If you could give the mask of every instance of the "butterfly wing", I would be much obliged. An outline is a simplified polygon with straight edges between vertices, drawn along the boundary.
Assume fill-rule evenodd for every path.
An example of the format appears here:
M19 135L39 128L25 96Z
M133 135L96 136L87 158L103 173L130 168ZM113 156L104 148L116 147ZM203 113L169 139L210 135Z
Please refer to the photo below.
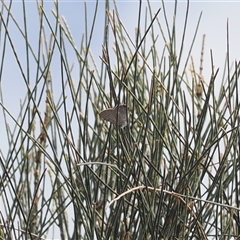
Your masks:
M99 113L100 117L101 117L105 120L108 121L113 124L117 125L121 128L122 128L127 125L127 106L124 104L120 104L122 105L116 106L113 108L106 109ZM118 124L117 122L118 120Z
M112 124L116 124L116 114L114 110L115 109L106 109L99 113L100 117L101 117L105 120L111 122Z
M125 127L127 124L127 108L125 104L121 104L123 105L119 105L118 110L118 124L120 127L121 128Z

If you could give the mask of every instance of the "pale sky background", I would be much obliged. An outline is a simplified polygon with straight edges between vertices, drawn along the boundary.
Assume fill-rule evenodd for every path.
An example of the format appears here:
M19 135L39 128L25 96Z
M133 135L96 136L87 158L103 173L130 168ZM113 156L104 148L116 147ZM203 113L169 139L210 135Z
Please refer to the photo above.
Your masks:
M230 62L239 61L240 57L240 1L190 1L189 15L186 39L184 49L188 50L194 34L201 11L203 12L198 33L192 53L196 65L197 71L199 68L199 64L203 33L206 34L203 70L204 79L208 82L211 74L210 68L211 64L210 59L210 50L212 50L215 68L220 68L218 82L222 80L220 76L223 72L227 46L227 18L229 25L230 55ZM21 76L14 56L10 47L8 47L6 53L3 73L1 81L4 101L5 106L16 119L18 117L20 106L20 99L24 99L26 92L26 87ZM59 12L66 20L77 46L80 47L81 39L84 32L84 1L77 0L73 1L59 1ZM137 23L138 7L139 1L121 1L117 1L120 17L130 36L134 39ZM98 8L97 19L91 47L91 50L97 62L100 63L99 55L102 56L103 30L105 11L105 1L99 1ZM28 37L35 48L34 50L37 55L39 21L37 12L36 1L25 1L27 11ZM11 23L8 29L21 62L24 66L25 60L25 43L19 33L14 24ZM186 11L186 1L178 1L177 24L177 32L182 34L183 27ZM22 1L13 1L12 13L19 24L23 27ZM51 71L53 75L53 81L57 90L60 80L59 58L51 64ZM5 158L8 148L6 138L5 129L1 127L0 148ZM90 27L91 25L96 1L85 1L88 11L88 21ZM53 1L44 1L44 8L48 18L52 19L54 26L54 17L51 17L51 10L55 9ZM164 1L169 20L171 22L175 1ZM162 5L161 1L150 1L154 14ZM31 74L34 84L36 73L36 66L34 62L31 70ZM71 51L69 53L69 62L76 62L75 53ZM0 56L2 56L2 44L3 38L1 33L0 52ZM2 110L0 113L0 122L3 123ZM163 13L162 10L159 15L159 19L162 19ZM147 3L143 0L143 11ZM5 12L3 18L7 17ZM78 76L76 72L76 81ZM7 0L5 4L9 4ZM179 39L182 39L180 34Z
M226 37L227 27L227 18L229 23L230 57L231 61L239 60L240 53L240 49L239 45L240 41L240 1L190 1L189 17L183 57L185 58L194 34L201 11L203 12L197 36L192 53L194 60L196 69L199 70L199 64L202 41L202 35L206 33L204 58L203 67L204 67L203 74L206 81L210 78L211 73L210 68L211 64L210 59L210 49L213 52L214 66L220 68L219 77L219 82L223 69L225 60L227 45ZM4 105L17 117L20 108L19 101L25 96L26 88L21 76L10 46L6 52L3 74L1 81L4 94ZM85 30L84 21L85 12L84 7L84 1L59 1L59 11L61 16L65 17L76 44L80 49L81 38ZM139 1L117 1L120 18L132 39L134 42L135 31L137 24L138 7ZM99 1L98 6L98 10L96 23L91 46L91 50L96 61L100 64L100 57L102 54L103 32L104 17L105 15L105 1ZM26 1L27 23L29 31L28 36L36 54L37 54L39 27L39 20L35 1ZM20 57L20 62L25 67L24 71L26 72L25 57L25 42L14 24L11 19L8 31L12 38L16 51ZM180 41L186 12L187 1L178 1L178 9L176 18L178 38ZM12 13L19 25L23 28L23 14L21 1L13 1L12 8ZM53 82L57 89L59 84L58 80L60 77L59 56L52 62L51 67L51 71L53 75ZM93 13L96 3L95 1L86 1L86 5L88 14L88 24L90 29L93 18ZM55 9L53 1L50 1L44 1L44 9L47 16L52 21L53 27L55 20L50 10ZM166 10L169 22L171 22L173 17L174 1L165 1ZM161 1L150 1L152 8L152 12L155 13L157 9L162 7ZM77 64L75 54L72 50L68 52L69 62ZM36 72L36 62L31 67L30 75L33 82L35 82ZM147 2L143 0L143 12L142 16L144 16ZM163 21L163 11L161 10L159 17L160 21ZM160 42L159 47L161 53L163 47ZM0 145L4 143L4 139L0 139ZM77 81L78 73L77 71L75 80ZM113 9L113 4L111 0L111 9ZM50 34L49 29L46 34ZM144 18L141 23L144 24ZM45 22L46 30L48 28ZM2 44L0 49L2 53ZM154 35L158 34L157 30ZM6 17L6 13L2 17ZM0 121L2 121L1 114Z
M189 49L189 43L191 43L200 13L203 12L198 33L192 53L196 65L199 63L202 39L203 34L206 34L204 60L203 66L204 68L203 72L206 80L210 77L210 48L213 52L215 67L223 69L226 53L226 44L227 18L229 23L230 43L230 60L234 61L239 60L240 52L239 41L240 43L240 1L190 1L189 18L185 43L185 51ZM16 61L12 54L12 50L8 48L4 65L4 69L2 79L2 86L5 93L4 97L6 106L13 111L19 103L19 99L24 97L25 85L19 77L19 70L16 64ZM81 37L84 32L84 1L59 1L59 12L66 19L75 41L76 45L80 46ZM121 19L129 34L134 40L136 25L137 27L138 1L116 1ZM102 53L103 31L105 1L99 1L97 19L91 47L91 50L97 62L100 63L99 57ZM38 26L39 24L36 5L36 1L26 1L28 32L30 41L35 48L34 50L37 54L38 38ZM25 43L16 28L14 24L11 24L8 30L13 40L17 53L22 57L21 62L23 65L25 61ZM177 32L182 33L186 8L186 1L178 1L177 24ZM13 1L12 13L19 24L23 27L22 9L22 5L21 1ZM51 15L51 10L55 9L53 1L44 1L44 9L49 19L55 20ZM92 21L95 5L95 1L86 1L88 12L89 27ZM165 4L169 21L171 21L173 13L174 1L165 1ZM161 7L161 1L150 1L152 7L152 11ZM55 66L53 61L51 70L53 75L59 73L59 61ZM76 62L74 52L69 52L69 59ZM34 65L31 72L34 80L36 65ZM143 13L146 5L146 1L143 1ZM159 13L159 19L162 19L163 11Z

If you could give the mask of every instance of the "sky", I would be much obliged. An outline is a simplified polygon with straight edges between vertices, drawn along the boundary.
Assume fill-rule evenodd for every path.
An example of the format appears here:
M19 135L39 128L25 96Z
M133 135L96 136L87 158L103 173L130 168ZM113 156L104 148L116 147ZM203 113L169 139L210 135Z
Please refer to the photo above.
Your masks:
M191 42L197 25L197 21L202 11L202 15L200 25L192 54L197 62L199 62L203 34L206 35L203 67L207 78L209 73L210 63L210 50L212 50L214 58L214 65L218 68L222 68L224 64L227 46L227 41L226 37L227 29L227 21L229 26L230 54L230 59L234 61L239 59L240 53L239 45L240 35L239 27L240 19L239 11L240 9L240 1L190 1L189 18L187 29L186 45L184 47L187 53L188 47L188 41ZM77 46L80 46L81 39L85 30L84 23L84 1L59 1L59 12L66 20ZM6 92L11 91L14 102L19 102L20 90L25 90L25 84L21 85L17 79L19 78L19 70L17 66L16 61L10 49L8 49L7 56L5 62L2 80L2 87L6 88ZM116 1L118 8L120 17L130 36L134 39L135 31L137 25L138 1ZM97 62L100 63L100 58L102 50L102 39L105 9L105 5L104 1L99 1L98 6L97 20L92 42L91 50ZM37 27L39 23L37 14L36 1L26 1L27 16L27 20L29 38L33 46L35 46L35 52L37 52L38 40L37 42L38 32ZM22 59L23 64L25 53L24 42L14 24L10 24L9 32L12 37L17 52ZM179 1L176 22L180 40L186 12L186 1ZM23 27L22 6L21 1L13 1L12 13L19 24ZM95 7L95 1L86 1L86 6L88 14L88 24L93 21L93 14ZM54 7L53 1L44 1L44 7L47 17L54 22L51 11ZM173 13L174 1L165 1L166 10L170 22L173 17ZM153 11L161 7L160 1L150 1ZM163 11L161 11L158 18L162 19ZM9 108L17 106L14 103L13 106L9 103ZM53 68L58 68L58 62ZM146 1L143 1L143 6L146 5Z
M186 57L186 53L192 40L200 14L202 14L200 25L192 54L198 68L202 42L202 36L206 34L203 68L203 73L206 81L209 81L211 74L210 50L213 54L214 66L221 69L219 74L223 73L224 64L227 50L227 24L228 22L229 33L230 59L232 62L239 61L240 55L240 13L240 1L196 1L192 0L190 3L186 41L184 47L184 57ZM1 86L3 94L4 104L13 116L17 119L20 109L20 99L22 102L26 94L26 86L22 78L14 56L9 44L7 43L1 81ZM88 13L87 21L90 27L92 22L96 3L95 1L73 1L59 1L59 11L61 16L64 16L77 46L80 47L81 40L85 30L85 6ZM134 41L138 11L139 1L117 0L116 2L121 20L127 31ZM96 62L100 64L100 57L102 53L103 32L105 11L105 1L98 1L98 8L96 24L91 47L91 50ZM26 9L28 36L32 44L35 53L37 53L39 28L39 20L37 12L36 1L25 1ZM14 46L24 70L26 71L26 64L25 57L26 55L25 44L14 22L10 20L8 31L14 44ZM187 3L186 1L178 1L177 17L176 20L178 37L181 38ZM19 25L23 28L23 22L22 1L12 1L12 8L11 12ZM0 148L2 153L6 158L8 148L5 131L5 125L2 125L1 129ZM54 25L55 18L51 15L54 8L54 1L44 1L44 10L50 21ZM60 76L58 59L53 63L51 69L55 82L55 87L58 88L59 83L57 80ZM174 1L165 1L167 16L171 23L173 17ZM161 1L149 1L153 12L162 6ZM30 74L33 83L36 75L36 64L32 64ZM76 63L75 53L69 50L69 60ZM3 54L3 35L1 32L0 53L1 57ZM3 123L3 113L1 108L0 115L0 122ZM159 19L163 21L162 10L159 15ZM143 7L147 7L147 2L143 1ZM2 18L6 20L6 13L5 11ZM114 3L110 0L112 8ZM3 62L0 56L0 64ZM14 123L9 120L10 125ZM10 4L6 0L5 4ZM47 30L47 35L51 32ZM29 60L34 63L33 59Z

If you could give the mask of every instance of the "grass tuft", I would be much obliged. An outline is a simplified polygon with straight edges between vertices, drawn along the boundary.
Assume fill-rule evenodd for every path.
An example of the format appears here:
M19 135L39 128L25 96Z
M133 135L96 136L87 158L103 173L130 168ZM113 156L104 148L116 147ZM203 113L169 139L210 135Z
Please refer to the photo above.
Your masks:
M1 182L0 186L1 196L0 239L45 239L50 238L73 239L234 239L240 234L239 221L239 117L238 80L240 69L239 61L231 65L229 57L229 34L227 30L227 49L225 69L222 78L214 67L213 55L211 55L211 76L208 80L203 73L205 34L199 49L199 63L192 54L202 14L200 14L195 31L190 38L187 34L190 7L187 1L183 28L180 36L176 18L178 14L178 2L174 6L174 15L171 21L163 0L161 8L152 10L150 3L139 2L137 25L134 37L122 20L116 3L105 2L105 21L100 33L104 36L101 46L101 57L95 56L93 51L98 25L99 3L83 3L84 15L81 20L85 25L79 30L82 34L80 41L76 40L67 19L61 13L62 3L55 1L50 14L44 1L37 2L37 43L31 40L29 9L23 0L21 23L14 12L15 2L2 2L1 17L0 99L2 130L5 142L0 153ZM126 104L128 125L122 129L100 118L99 112L122 103ZM14 63L14 69L18 74L18 80L14 80L15 87L19 87L20 106L10 107L6 81L7 63L10 52ZM20 48L15 33L24 44ZM192 39L190 45L185 46L186 39Z

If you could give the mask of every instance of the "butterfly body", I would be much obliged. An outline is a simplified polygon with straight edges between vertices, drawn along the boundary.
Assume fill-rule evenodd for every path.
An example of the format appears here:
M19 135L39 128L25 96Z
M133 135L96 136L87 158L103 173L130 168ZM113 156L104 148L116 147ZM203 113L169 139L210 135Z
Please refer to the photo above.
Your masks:
M111 108L104 110L98 114L105 120L108 121L113 124L119 126L121 128L125 127L127 124L127 108L125 104L122 104L118 105L113 108Z

